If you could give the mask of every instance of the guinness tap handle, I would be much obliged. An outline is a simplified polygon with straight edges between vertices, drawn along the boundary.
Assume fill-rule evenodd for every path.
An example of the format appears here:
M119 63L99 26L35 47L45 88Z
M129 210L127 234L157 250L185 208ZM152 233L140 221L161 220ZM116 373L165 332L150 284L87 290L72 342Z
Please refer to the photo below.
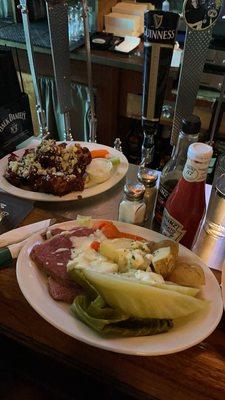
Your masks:
M157 11L150 10L145 12L144 19L144 62L143 85L142 110L142 125L144 133L144 139L142 147L142 165L150 167L154 167L154 143L157 132L162 109L172 56L176 37L176 33L179 19L179 14L171 12Z

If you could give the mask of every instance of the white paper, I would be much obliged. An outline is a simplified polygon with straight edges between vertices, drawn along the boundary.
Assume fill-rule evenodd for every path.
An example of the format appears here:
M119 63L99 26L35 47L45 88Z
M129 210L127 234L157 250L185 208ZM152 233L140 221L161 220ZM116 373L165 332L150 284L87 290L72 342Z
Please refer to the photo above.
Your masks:
M129 36L125 36L125 38L123 42L116 46L115 45L115 50L126 53L128 53L136 48L140 43L140 38L138 37Z
M179 68L181 61L182 50L175 50L174 49L171 63L171 67L178 68Z
M14 244L22 241L30 237L33 233L37 232L42 229L47 228L50 224L52 220L51 219L47 219L47 220L42 221L32 224L17 228L12 230L5 233L0 236L0 248L2 247L6 247L12 244Z

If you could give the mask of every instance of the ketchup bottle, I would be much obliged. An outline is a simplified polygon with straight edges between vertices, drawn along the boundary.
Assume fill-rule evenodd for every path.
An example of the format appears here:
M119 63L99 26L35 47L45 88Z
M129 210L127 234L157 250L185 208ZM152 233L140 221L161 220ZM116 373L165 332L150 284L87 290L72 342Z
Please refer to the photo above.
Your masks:
M187 156L188 157L184 167L183 174L178 183L168 198L164 210L161 228L161 233L182 244L188 248L191 248L205 212L205 182L207 175L209 165L213 151L212 147L206 144L197 142L199 143L194 143L189 146Z

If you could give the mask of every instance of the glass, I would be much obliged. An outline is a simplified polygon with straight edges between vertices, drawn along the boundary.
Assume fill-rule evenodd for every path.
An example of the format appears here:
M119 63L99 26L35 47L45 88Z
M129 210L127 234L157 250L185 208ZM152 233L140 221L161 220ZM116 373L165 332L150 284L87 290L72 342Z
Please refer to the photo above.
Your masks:
M68 26L69 38L69 42L77 42L83 38L84 36L83 10L83 6L81 1L79 1L75 4L70 6L68 6ZM89 31L91 32L95 31L96 22L95 19L95 13L94 8L89 5L88 6L88 15Z
M75 5L71 6L68 7L68 24L69 42L76 42L80 40L84 35L84 31L83 20L82 11L83 11L81 2L79 2Z
M192 249L205 263L212 268L220 270L225 266L225 174L222 174L218 179L216 184L211 193L208 209L203 227L200 231L196 241Z
M220 237L225 238L225 172L217 179L215 185L212 189L208 208L204 225L204 228L208 234L210 234L215 237Z
M13 13L11 1L3 0L4 1L0 1L0 19L5 19L7 20L12 19L13 15Z
M215 188L218 177L219 177L223 174L225 174L225 155L222 155L218 157L218 159L215 170L214 175L212 186L212 188Z

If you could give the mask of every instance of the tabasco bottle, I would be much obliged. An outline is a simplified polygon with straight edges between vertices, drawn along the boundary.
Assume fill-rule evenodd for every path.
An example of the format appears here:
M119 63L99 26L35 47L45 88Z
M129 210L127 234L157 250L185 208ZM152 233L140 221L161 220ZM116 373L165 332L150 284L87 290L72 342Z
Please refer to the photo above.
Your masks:
M183 174L178 183L167 200L165 205L161 227L161 233L182 244L188 248L191 248L205 212L205 181L207 176L208 168L212 155L213 151L212 147L206 144L197 142L190 145L188 149L187 160L183 170Z

